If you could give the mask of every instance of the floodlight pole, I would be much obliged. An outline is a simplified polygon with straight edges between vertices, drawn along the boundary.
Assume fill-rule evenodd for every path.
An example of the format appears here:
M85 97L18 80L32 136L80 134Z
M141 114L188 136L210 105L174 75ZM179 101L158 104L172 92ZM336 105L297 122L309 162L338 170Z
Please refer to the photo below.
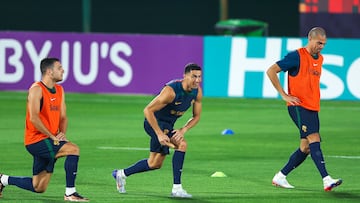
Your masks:
M219 11L220 9L219 14L219 19L220 21L225 20L229 19L228 18L228 0L219 0L220 7Z
M91 0L82 0L82 22L83 32L90 32L91 30Z

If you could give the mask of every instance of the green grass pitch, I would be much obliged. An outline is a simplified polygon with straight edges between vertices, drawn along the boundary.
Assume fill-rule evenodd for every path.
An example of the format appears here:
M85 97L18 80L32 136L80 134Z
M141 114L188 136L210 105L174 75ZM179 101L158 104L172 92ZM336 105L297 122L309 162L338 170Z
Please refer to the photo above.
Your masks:
M296 187L295 189L285 189L273 187L270 182L274 174L286 163L289 156L299 145L298 131L290 119L283 101L274 99L208 98L203 98L203 110L201 122L186 134L188 146L182 177L183 187L193 195L193 199L183 200L170 198L172 183L171 156L167 157L162 169L130 176L127 180L127 194L119 194L116 189L115 182L111 174L113 169L126 167L140 159L148 157L148 137L143 130L143 109L153 96L82 94L68 93L66 98L69 123L67 135L70 140L79 145L81 153L76 185L77 191L94 202L197 202L202 203L217 202L300 202L360 202L360 102L340 101L323 101L320 115L322 142L322 148L327 165L328 172L335 178L341 177L344 181L341 186L330 192L324 192L321 178L310 157L288 176L288 181ZM26 99L26 92L9 92L1 91L0 99L0 172L7 174L21 176L32 176L32 159L23 145L23 134ZM10 186L5 188L0 203L11 202L48 203L63 202L65 183L63 164L65 159L59 159L47 191L39 195ZM216 171L223 171L228 176L223 178L209 177ZM191 114L190 110L177 123L177 127L185 123ZM234 135L221 135L221 131L227 128L233 129Z

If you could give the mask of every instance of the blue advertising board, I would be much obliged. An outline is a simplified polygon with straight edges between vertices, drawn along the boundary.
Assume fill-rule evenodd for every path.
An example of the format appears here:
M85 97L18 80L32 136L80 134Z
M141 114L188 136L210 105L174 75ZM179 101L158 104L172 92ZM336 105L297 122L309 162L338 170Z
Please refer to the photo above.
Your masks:
M266 70L273 64L282 58L289 52L306 45L307 43L307 38L274 38L248 37L214 36L208 36L204 38L204 95L215 97L234 97L257 98L279 98L278 94L267 77ZM360 40L336 39L328 39L325 47L322 52L324 59L322 75L320 80L321 98L324 99L349 100L360 100ZM287 90L287 78L285 73L280 73L279 78L285 90Z

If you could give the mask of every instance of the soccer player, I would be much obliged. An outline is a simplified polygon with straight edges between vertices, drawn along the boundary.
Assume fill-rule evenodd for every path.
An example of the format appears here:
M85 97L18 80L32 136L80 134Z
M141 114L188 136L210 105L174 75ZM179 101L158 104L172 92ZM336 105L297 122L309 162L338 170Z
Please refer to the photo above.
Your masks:
M185 66L184 79L171 81L165 85L159 94L145 107L144 112L145 117L144 124L144 128L146 132L150 137L150 153L149 158L140 160L133 165L121 170L114 170L112 174L116 180L117 188L120 193L125 193L125 179L131 175L142 172L158 169L160 169L167 154L169 154L169 147L176 148L172 157L173 177L173 185L171 193L172 197L185 198L189 198L193 197L182 188L181 181L181 177L187 144L184 135L188 130L196 125L200 119L200 115L202 110L202 91L200 85L202 74L201 67L195 63L190 63ZM177 119L183 115L192 105L192 116L184 126L179 129L174 129L174 125Z
M64 198L65 201L80 202L85 202L89 201L87 198L83 197L76 191L75 184L75 180L77 172L79 156L79 147L73 143L68 141L66 137L67 123L68 122L66 114L65 95L63 88L57 82L62 81L64 70L60 62L57 58L44 58L40 64L40 68L42 75L41 81L33 83L29 89L28 94L26 116L24 143L27 150L33 157L33 177L8 176L0 173L0 197L5 186L14 185L22 189L38 193L43 193L47 189L54 167L56 160L61 157L66 157L64 165L66 176L66 186Z
M299 130L300 136L300 146L290 157L286 165L274 176L272 181L273 185L285 188L294 188L294 186L290 185L286 179L286 177L290 172L301 164L305 160L309 153L319 172L323 180L324 191L329 191L342 183L342 179L333 179L328 173L326 169L322 151L320 147L319 120L318 113L320 109L320 78L322 67L323 57L320 53L324 47L327 39L325 30L320 27L313 27L308 34L308 42L306 46L290 52L281 60L272 65L267 71L268 76L275 88L287 103L289 115ZM280 71L288 72L288 93L284 91L277 76Z

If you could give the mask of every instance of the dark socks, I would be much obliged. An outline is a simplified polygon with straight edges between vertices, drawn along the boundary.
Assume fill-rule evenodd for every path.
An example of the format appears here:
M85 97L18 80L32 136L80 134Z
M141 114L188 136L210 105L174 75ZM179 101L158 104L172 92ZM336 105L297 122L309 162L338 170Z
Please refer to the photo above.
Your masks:
M64 165L66 176L66 187L75 187L75 181L77 172L79 156L73 155L69 155L68 157L67 155Z
M75 181L79 156L72 155L68 155L65 161L64 167L66 172L66 187L75 187ZM34 192L36 192L33 186L32 179L33 178L27 177L23 177L9 176L8 183L10 185L14 185L20 188Z
M283 168L281 171L285 176L289 174L291 171L297 167L306 159L307 155L307 154L303 152L299 149L297 149L290 157L288 162Z
M19 177L9 176L8 183L10 185L14 185L20 188L34 192L35 192L35 190L32 183L32 178L28 177Z
M310 153L313 160L322 177L323 178L327 176L329 176L328 175L327 171L325 167L325 163L322 152L320 148L320 142L316 142L309 144L310 149Z
M144 159L139 161L138 162L131 166L125 169L124 170L124 174L127 176L129 176L133 174L147 171L152 170L154 170L150 168L148 164L147 159Z
M173 171L174 184L181 184L181 177L183 164L185 156L185 152L179 151L175 151L172 161Z

